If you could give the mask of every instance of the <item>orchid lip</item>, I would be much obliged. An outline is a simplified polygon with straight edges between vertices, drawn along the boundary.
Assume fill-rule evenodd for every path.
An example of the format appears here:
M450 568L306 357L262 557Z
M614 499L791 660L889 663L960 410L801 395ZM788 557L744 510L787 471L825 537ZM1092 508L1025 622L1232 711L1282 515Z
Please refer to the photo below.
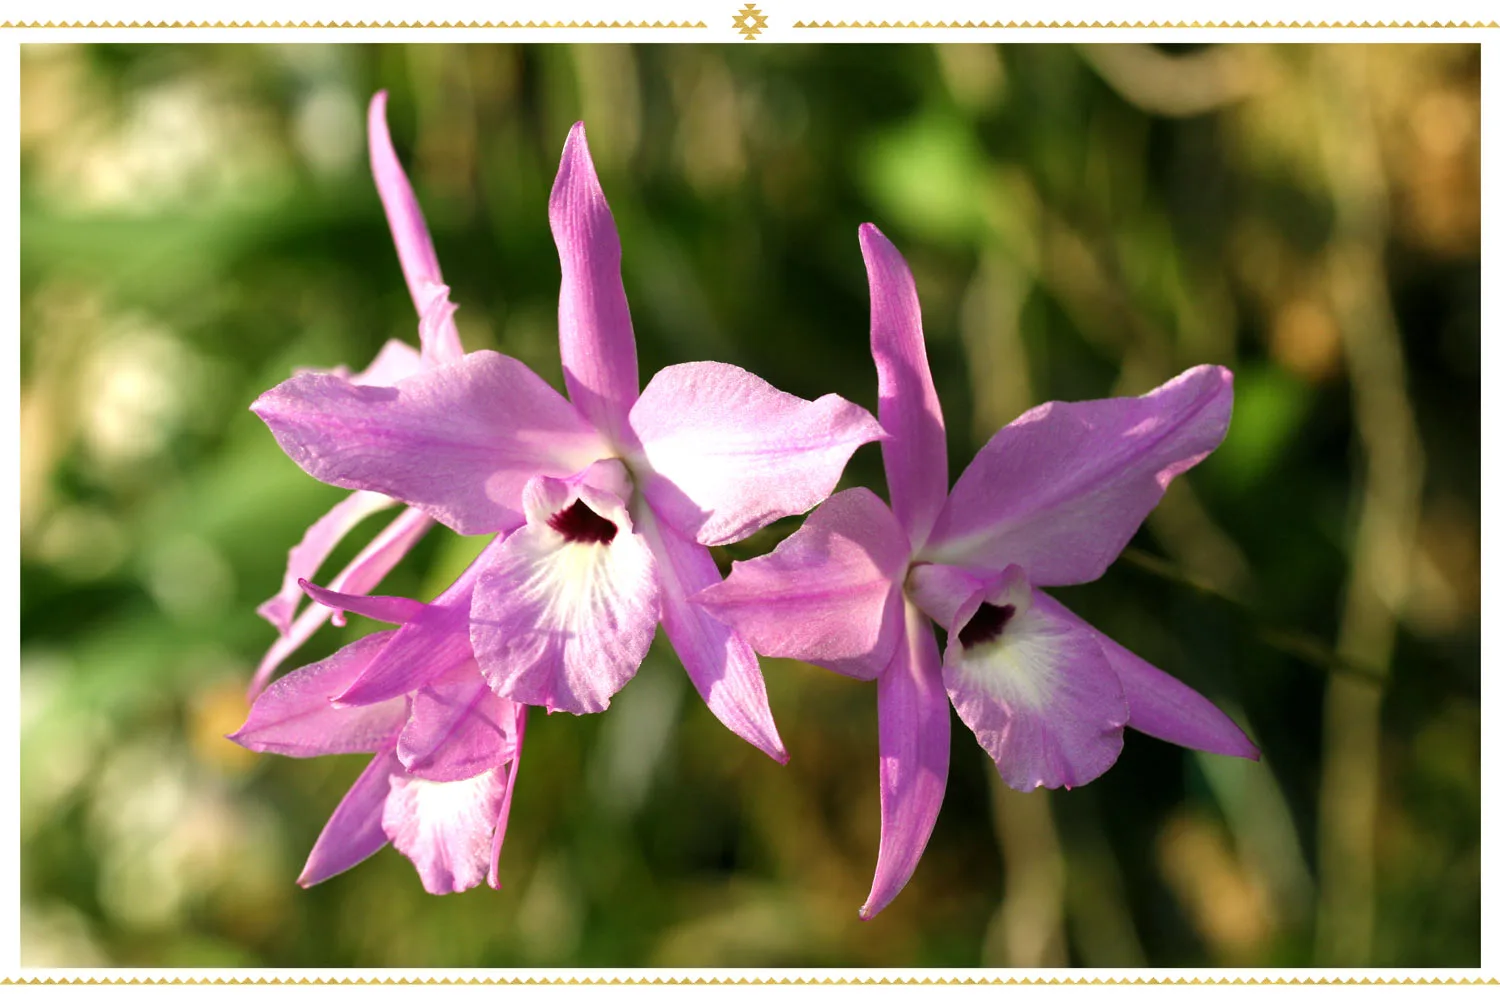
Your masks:
M1007 625L1014 617L1017 611L1016 606L1008 604L1000 605L987 602L981 604L972 617L962 628L958 634L959 642L966 651L977 645L994 641L1001 637Z
M572 504L552 514L546 523L565 538L567 542L610 544L618 533L618 525L600 515L581 500L574 500Z

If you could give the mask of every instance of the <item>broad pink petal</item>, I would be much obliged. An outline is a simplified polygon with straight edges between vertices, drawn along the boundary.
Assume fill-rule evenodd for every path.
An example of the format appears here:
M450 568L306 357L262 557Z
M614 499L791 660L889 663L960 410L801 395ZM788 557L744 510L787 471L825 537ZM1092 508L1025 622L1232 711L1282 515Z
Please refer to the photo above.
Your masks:
M949 702L943 685L942 664L930 622L915 608L906 607L895 657L877 681L880 743L881 837L878 861L870 893L860 912L861 919L870 920L898 894L911 877L931 835L945 792L950 746Z
M372 492L356 491L343 499L307 529L301 542L290 550L281 590L273 597L262 603L256 611L283 634L287 635L302 593L297 580L313 577L337 544L359 523L370 515L391 507L396 503L389 498Z
M758 654L804 660L862 680L875 679L891 660L899 636L902 607L901 581L910 551L901 528L888 508L870 490L858 488L838 492L814 510L800 529L769 554L733 565L729 578L698 593L692 599L745 638Z
M943 669L944 681L957 712L996 763L1003 781L1016 790L1029 791L1037 787L1074 787L1089 782L1113 765L1120 751L1129 709L1124 693L1091 628L1059 610L1060 606L1041 591L1032 591L1032 604L1011 617L998 637L966 648L961 636L975 612L971 609L961 613L950 631ZM1004 604L988 593L986 604Z
M722 579L708 549L680 536L643 507L635 524L646 538L655 557L661 588L662 626L696 689L714 715L731 731L778 762L786 764L789 758L771 715L764 680L755 653L743 638L689 599L698 592Z
M375 853L387 843L387 837L382 825L382 818L390 787L390 776L402 770L392 750L378 753L342 799L314 845L298 881L301 886L309 887L349 869Z
M942 413L926 355L918 296L909 268L899 252L873 224L863 224L859 233L869 283L871 303L871 346L879 382L879 419L889 436L881 442L893 510L914 548L921 548L947 496L948 475L945 431Z
M655 563L645 540L633 533L631 519L619 497L586 485L539 477L526 487L527 524L511 535L498 550L493 566L480 577L474 593L470 630L476 661L495 693L512 701L576 713L603 711L611 698L636 672L654 636L660 613ZM559 526L560 516L577 502L614 529L606 540L572 539Z
M1094 635L1121 684L1129 705L1129 726L1148 735L1191 749L1257 760L1261 753L1234 721L1202 695L1177 679L1160 670L1095 629ZM1087 627L1087 623L1056 602L1056 611L1075 625Z
M425 316L435 295L444 282L428 229L408 179L393 148L386 119L387 94L381 90L372 97L368 113L368 138L372 172L387 218L405 279L418 315ZM424 357L435 363L451 362L462 356L462 347L450 312L422 335Z
M251 409L266 422L284 450L310 475L339 487L378 491L420 508L461 534L481 534L513 528L520 523L520 495L527 479L536 474L567 475L607 454L597 434L562 397L519 361L484 350L410 377L391 387L357 386L335 376L302 373L260 396Z
M505 783L500 770L491 770L463 781L435 782L397 772L390 776L391 789L381 824L395 848L413 862L428 893L445 894L473 888L484 881L491 862L492 844L505 792Z
M1011 563L1024 568L1033 584L1043 587L1084 583L1098 578L1121 551L1160 498L1171 479L1199 462L1218 445L1227 431L1232 403L1232 374L1222 367L1199 365L1143 396L1072 403L1049 402L1026 413L994 435L960 477L932 532L923 557L955 564L999 568Z
M423 368L421 354L403 341L394 338L388 340L372 362L360 373L350 375L348 379L355 384L375 386L388 386L417 373Z
M807 511L830 495L855 448L884 436L878 422L861 408L831 393L811 402L781 391L737 366L701 361L664 368L650 382L629 415L648 464L636 476L654 510L677 532L709 546L741 540L773 520Z
M497 890L501 888L498 871L498 865L508 825L508 821L515 790L520 758L524 742L527 717L527 706L521 705L516 707L513 756L509 764L504 798L496 824L492 845L489 871L487 881L490 886Z
M464 780L507 762L514 754L517 705L495 695L474 668L471 681L442 683L421 688L413 695L410 716L398 739L398 757L409 772L432 781Z
M363 594L377 585L433 524L433 519L418 509L405 509L340 572L330 584L328 589L347 594ZM295 619L286 633L275 641L264 656L251 682L248 693L252 700L264 687L266 682L279 665L300 648L333 614L333 609L316 603L306 607Z
M351 643L330 657L295 670L273 684L255 700L245 724L228 738L250 750L302 757L339 753L372 752L392 745L406 720L407 704L404 697L359 708L334 708L330 700L344 690L385 646L393 634L381 631Z
M471 661L474 653L470 640L470 617L472 597L477 579L492 565L504 539L498 535L449 587L393 633L390 642L337 700L343 705L365 704L404 694L448 677L451 671Z
M620 272L621 251L617 231L588 150L583 122L578 122L569 133L549 203L549 217L561 264L562 275L559 308L559 343L568 395L579 410L610 439L622 443L629 439L627 416L640 391L635 341Z

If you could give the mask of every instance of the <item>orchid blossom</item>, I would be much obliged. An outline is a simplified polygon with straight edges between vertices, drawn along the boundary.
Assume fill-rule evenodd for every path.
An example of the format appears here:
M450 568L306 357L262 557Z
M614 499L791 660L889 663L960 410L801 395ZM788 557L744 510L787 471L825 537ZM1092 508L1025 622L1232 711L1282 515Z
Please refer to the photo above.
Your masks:
M372 98L368 112L368 139L371 167L406 282L419 318L420 353L398 339L388 340L369 367L355 375L342 368L331 372L355 385L390 386L411 375L460 358L464 353L452 315L457 307L450 302L427 226L408 180L395 153L386 120L386 92L380 91ZM281 633L263 658L250 685L250 697L257 695L276 668L309 639L333 613L325 606L315 603L296 614L302 594L299 581L315 574L340 541L360 522L399 503L384 495L358 489L317 520L290 552L280 591L257 608L259 613ZM432 518L418 508L403 509L329 584L331 590L361 595L373 589L434 523Z
M487 350L459 356L388 385L361 384L329 374L302 373L261 396L252 407L302 469L326 483L400 500L462 534L497 534L473 580L470 610L432 610L419 626L424 641L452 651L405 654L399 666L370 667L337 695L340 705L370 705L433 683L471 638L478 671L503 699L577 713L596 712L635 674L660 623L708 708L730 729L782 763L787 757L772 719L757 659L747 643L689 598L721 577L706 547L740 540L774 519L807 511L830 494L854 448L885 435L868 412L832 394L805 402L732 365L703 362L666 367L641 392L631 322L620 274L620 243L579 123L568 136L548 209L562 269L559 311L560 351L569 401L519 361Z
M1143 396L1040 405L1001 429L980 451L949 493L943 418L927 362L915 285L903 257L872 224L859 230L871 293L871 343L879 380L879 418L888 435L881 443L892 504L861 488L839 492L811 513L801 529L765 556L734 564L729 578L693 599L739 632L762 655L797 658L853 677L877 680L882 833L876 872L861 918L873 917L906 885L927 843L944 795L949 755L948 699L993 759L1004 782L1019 791L1086 784L1111 767L1121 751L1124 725L1185 747L1255 759L1259 753L1238 727L1206 699L1089 626L1039 588L1085 583L1100 578L1159 500L1170 480L1208 456L1228 431L1233 377L1224 367L1196 366ZM929 618L948 630L941 656Z
M482 678L467 645L436 647L448 665L421 689L364 705L339 707L332 702L361 675L398 663L412 652L435 649L425 638L432 616L455 611L466 614L475 571L472 567L430 605L399 597L342 595L303 581L302 588L334 615L350 609L399 627L364 637L324 660L299 668L276 682L257 698L243 727L230 738L248 749L297 757L373 751L374 757L334 812L313 848L298 882L308 887L354 866L390 842L416 866L425 889L435 895L465 890L485 881L498 889L498 862L508 820L525 727L525 707L497 697Z

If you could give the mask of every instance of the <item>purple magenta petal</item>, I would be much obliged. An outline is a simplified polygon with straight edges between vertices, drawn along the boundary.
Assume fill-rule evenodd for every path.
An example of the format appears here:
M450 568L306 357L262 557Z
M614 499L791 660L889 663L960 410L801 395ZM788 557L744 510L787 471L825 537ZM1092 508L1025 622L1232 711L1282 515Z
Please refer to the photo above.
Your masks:
M360 373L350 375L348 379L355 384L375 386L388 386L419 372L423 367L420 353L399 339L389 339L371 363Z
M561 264L562 275L559 309L559 343L568 395L578 409L611 440L624 443L630 440L627 415L639 392L639 377L632 325L620 273L621 250L617 231L589 154L583 123L579 121L569 132L549 203L549 217Z
M281 590L258 607L258 613L277 628L283 636L287 634L302 596L299 579L313 577L337 544L359 523L370 515L391 507L395 504L390 498L370 492L356 491L342 500L307 529L302 540L290 550Z
M430 235L417 200L393 147L386 119L387 94L381 90L372 97L368 113L368 138L372 172L387 218L405 279L418 315L425 316L439 289L446 290ZM423 357L434 363L452 362L462 356L462 347L449 311L427 329L423 329Z
M1132 653L1097 630L1092 631L1120 682L1129 704L1129 726L1146 734L1186 748L1257 760L1261 753L1234 721L1201 694ZM1078 626L1089 627L1087 623L1054 601L1057 612Z
M398 756L409 773L434 781L464 780L501 765L512 757L515 747L516 704L494 695L475 667L469 667L471 679L425 686L413 695L410 716L398 739Z
M417 869L425 889L434 895L468 890L484 881L491 862L492 843L506 790L500 770L491 770L463 781L435 782L394 772L390 777L391 789L381 824L396 850L408 857Z
M371 752L392 745L406 720L407 704L402 698L358 708L334 708L330 700L344 690L387 644L393 633L380 631L350 644L330 657L296 670L277 681L255 700L245 724L229 738L250 750L302 757L339 753Z
M376 596L344 594L321 587L303 579L298 586L317 603L333 610L335 615L335 625L343 625L343 620L339 616L348 611L375 620L399 625L413 620L427 607L426 603L399 596Z
M298 879L300 886L309 887L349 869L375 853L387 843L387 837L382 825L383 812L390 789L390 776L402 770L392 750L386 750L377 754L343 798L318 838Z
M539 477L526 490L527 525L514 532L497 551L493 566L479 578L474 594L470 628L475 658L494 692L509 700L578 714L604 710L612 696L635 674L654 636L660 615L656 567L647 542L631 530L631 519L619 497L587 485ZM574 535L571 524L575 520L596 523L587 533Z
M878 422L861 408L831 393L812 403L778 390L745 370L723 363L699 362L666 367L653 378L630 413L630 421L639 438L648 465L637 477L652 508L678 533L710 546L738 541L778 518L807 511L830 495L855 448L884 436Z
M1017 605L998 590L959 614L949 635L943 670L945 685L959 715L995 761L1003 781L1016 790L1029 791L1037 787L1075 787L1093 780L1115 763L1121 748L1129 709L1124 693L1091 628L1061 610L1056 602L1040 591L1031 591L1031 605ZM969 629L981 611L990 613L991 625Z
M952 563L998 569L1012 563L1025 569L1032 583L1041 587L1084 583L1101 577L1161 497L1170 480L1206 457L1226 435L1232 403L1232 374L1222 367L1199 365L1143 396L1072 403L1049 402L1026 413L994 435L960 477L920 557Z
M899 634L902 608L901 579L910 551L900 525L882 501L867 489L857 488L836 493L811 513L802 527L769 554L733 565L730 577L691 598L744 637L759 655L801 659L862 680L875 679L891 660Z
M881 444L893 510L915 548L921 548L947 496L948 475L945 432L941 408L927 361L918 297L910 271L900 253L873 224L863 224L859 233L869 282L871 303L871 346L879 381L879 418L889 435Z
M418 509L407 509L395 518L329 585L330 590L350 594L363 594L377 585L433 524L433 519ZM299 614L286 633L272 644L259 665L250 685L249 696L253 699L264 687L271 674L315 633L333 615L333 610L321 604L311 604Z
M486 350L408 378L391 387L361 387L335 376L302 373L260 396L251 409L266 422L284 450L309 474L335 486L381 492L420 508L461 534L483 534L515 527L521 522L520 495L527 479L538 473L566 476L604 456L602 439L563 398L519 361Z
M728 729L783 765L789 758L771 715L764 679L754 652L745 640L690 599L700 591L722 579L708 549L677 534L653 516L648 508L642 508L635 524L653 549L661 588L662 626L694 685L711 711Z
M881 836L878 859L871 890L860 912L861 919L870 920L900 892L913 873L930 838L945 792L950 746L950 718L938 649L930 622L913 608L907 608L895 657L877 682L880 742Z
M508 821L515 790L520 758L524 742L527 717L527 708L523 705L516 708L515 717L514 742L513 756L509 763L504 798L496 824L492 845L489 871L487 881L490 887L498 890L501 886L498 871L500 857L508 825Z

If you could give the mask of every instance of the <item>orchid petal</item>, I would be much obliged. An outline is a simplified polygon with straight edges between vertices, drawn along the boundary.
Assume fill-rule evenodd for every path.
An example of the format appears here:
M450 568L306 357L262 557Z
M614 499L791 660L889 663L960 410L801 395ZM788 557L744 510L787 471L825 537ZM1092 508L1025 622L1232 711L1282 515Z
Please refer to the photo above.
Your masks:
M393 148L386 119L387 94L381 90L372 97L368 112L368 138L372 172L391 231L403 273L418 315L425 317L435 296L444 283L429 231L408 179ZM449 310L429 328L422 330L423 357L434 363L452 362L462 356L463 350Z
M403 341L394 338L388 340L372 362L361 372L347 377L352 383L373 386L388 386L417 373L423 368L421 354Z
M356 557L330 584L328 589L347 594L362 594L377 585L433 524L433 519L418 509L407 509L400 514L373 540ZM264 687L266 682L277 667L300 648L333 614L333 610L320 604L312 604L305 608L295 619L285 635L275 641L262 659L249 687L249 697L254 698Z
M1261 754L1236 723L1205 697L1182 682L1157 668L1095 629L1094 635L1121 684L1129 705L1128 726L1146 734L1186 748L1257 760ZM1077 627L1089 625L1057 602L1056 611Z
M462 892L483 882L489 867L493 839L505 792L505 783L498 768L462 781L436 782L395 772L390 776L391 789L381 824L395 848L410 859L417 869L425 889L432 894Z
M392 745L406 719L407 703L402 698L358 708L334 708L330 700L344 690L390 640L392 632L379 632L350 644L330 657L299 669L278 680L256 699L243 726L228 738L249 750L301 757L329 754L371 752Z
M400 734L397 747L398 756L409 773L434 781L464 780L508 761L514 755L516 714L519 705L496 696L471 664L472 679L425 686L413 695L409 719Z
M910 552L900 525L882 501L867 489L857 488L836 493L811 513L802 527L769 554L733 565L730 577L691 598L746 639L759 655L801 659L861 680L875 679L891 660L901 628L902 599L900 577Z
M639 378L634 335L620 273L621 250L617 231L589 153L583 123L574 124L566 142L549 203L549 217L561 264L562 275L559 308L559 344L568 395L578 409L612 441L628 441L627 413L639 394Z
M450 586L394 632L387 646L337 699L340 705L361 705L401 695L438 681L473 659L469 618L474 587L479 577L493 563L504 537L498 535Z
M514 739L513 755L509 764L504 798L496 824L492 845L489 871L487 881L491 888L497 889L501 888L498 871L498 866L502 848L508 825L508 821L515 789L521 753L524 741L527 715L527 707L519 704L515 710Z
M1003 781L1016 790L1029 791L1037 787L1074 787L1091 781L1113 765L1121 749L1129 708L1121 685L1090 628L1062 610L1055 601L1040 591L1033 591L1030 607L1001 600L1003 584L997 582L979 603L977 599L956 617L945 654L944 681L957 712L995 762ZM970 623L983 622L987 610L989 622L970 642Z
M340 802L314 845L298 881L301 886L309 887L349 869L375 853L387 843L387 837L382 825L383 812L390 789L390 777L401 770L393 751L387 750L377 754Z
M1199 365L1143 396L1072 403L1049 402L1024 414L994 435L960 477L932 532L922 557L962 565L999 567L1010 563L1023 567L1033 584L1043 587L1084 583L1101 577L1161 497L1170 480L1202 460L1225 438L1232 404L1232 374L1222 367Z
M677 534L652 515L649 508L642 508L635 525L648 542L655 557L660 586L662 626L685 669L709 709L728 729L783 765L789 758L771 715L764 680L755 653L745 639L690 600L692 596L722 579L709 550Z
M539 477L527 485L525 499L528 524L511 535L498 550L493 566L480 576L474 592L470 631L477 663L497 695L513 701L576 713L601 712L614 694L635 674L651 643L660 614L655 563L646 541L631 531L631 520L619 496L582 483ZM568 531L574 517L602 531L573 537Z
M302 595L298 579L312 577L337 545L357 524L372 514L391 507L395 504L390 498L368 491L356 491L343 499L306 530L302 540L290 550L281 590L273 597L260 605L256 612L276 627L284 637L288 632Z
M538 472L565 476L605 455L598 435L561 396L519 361L484 350L410 377L391 387L358 386L330 375L300 374L260 396L251 409L268 424L281 447L309 474L335 486L380 492L422 509L461 534L481 534L513 528L520 522L520 493L527 480Z
M950 719L937 644L930 623L913 607L905 608L895 656L877 682L880 741L881 834L878 860L870 893L860 912L861 919L870 920L902 890L916 868L934 827L945 792L950 746Z
M903 257L873 224L860 226L860 242L867 270L871 302L871 346L879 381L879 419L889 436L881 442L893 510L915 549L922 546L947 497L948 472L944 420L926 356L919 301L910 271Z
M649 466L638 473L645 497L673 530L708 546L741 540L773 520L807 511L830 495L855 448L884 436L879 424L865 410L831 393L812 403L779 390L741 368L721 363L699 362L666 367L655 375L629 414Z
M343 625L341 617L346 610L375 620L399 625L414 620L428 605L413 599L397 596L374 596L345 594L327 589L302 579L299 586L317 603L333 610L336 625Z

